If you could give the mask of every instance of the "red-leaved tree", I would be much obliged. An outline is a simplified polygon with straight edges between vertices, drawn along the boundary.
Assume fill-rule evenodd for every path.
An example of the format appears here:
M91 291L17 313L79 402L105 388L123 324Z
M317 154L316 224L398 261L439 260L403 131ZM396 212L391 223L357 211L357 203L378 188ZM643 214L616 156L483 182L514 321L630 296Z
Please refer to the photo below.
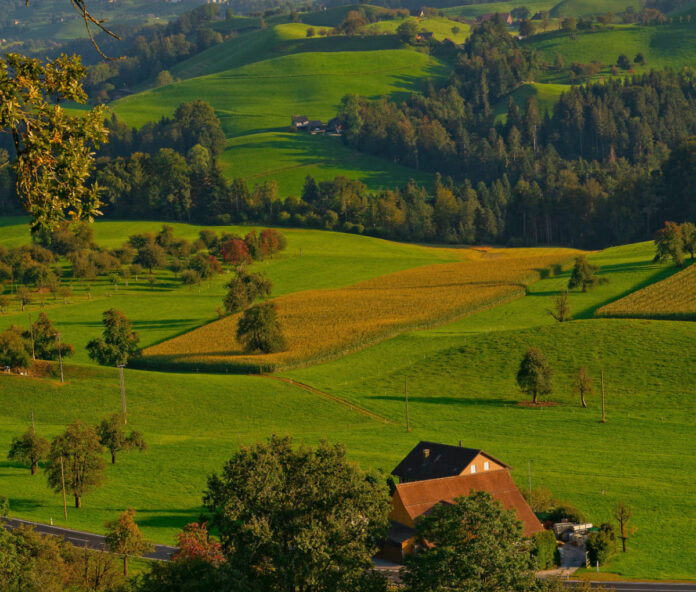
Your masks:
M206 523L194 523L187 524L181 533L177 536L179 549L172 558L176 562L183 562L195 560L201 560L214 566L217 566L226 561L222 553L220 543L210 538Z
M241 239L231 239L224 243L221 249L222 255L225 261L236 266L238 265L251 263L252 259L247 244Z

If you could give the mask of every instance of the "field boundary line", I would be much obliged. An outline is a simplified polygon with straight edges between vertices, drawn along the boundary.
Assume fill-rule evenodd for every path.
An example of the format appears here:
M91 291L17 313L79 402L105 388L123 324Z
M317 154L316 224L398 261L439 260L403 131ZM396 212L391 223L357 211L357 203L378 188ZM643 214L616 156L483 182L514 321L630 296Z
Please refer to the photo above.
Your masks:
M260 377L283 382L302 389L322 397L349 408L350 410L387 424L396 425L400 424L388 418L352 403L340 397L331 394L306 384L287 377L278 376L266 374L259 374Z

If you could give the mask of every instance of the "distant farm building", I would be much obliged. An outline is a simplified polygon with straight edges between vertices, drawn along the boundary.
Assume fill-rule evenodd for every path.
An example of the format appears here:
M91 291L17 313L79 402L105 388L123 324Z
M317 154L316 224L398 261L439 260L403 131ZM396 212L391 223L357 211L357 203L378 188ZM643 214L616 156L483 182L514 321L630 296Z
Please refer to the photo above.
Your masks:
M504 508L515 511L517 517L522 523L525 537L544 530L542 526L512 480L508 465L482 450L447 445L429 442L420 442L392 472L400 481L393 494L390 516L391 527L382 552L384 558L395 563L402 563L405 555L415 552L419 543L415 530L415 520L438 504L451 504L458 498L479 491L485 491L501 502Z
M308 117L304 116L292 116L292 125L297 129L306 129L310 121Z

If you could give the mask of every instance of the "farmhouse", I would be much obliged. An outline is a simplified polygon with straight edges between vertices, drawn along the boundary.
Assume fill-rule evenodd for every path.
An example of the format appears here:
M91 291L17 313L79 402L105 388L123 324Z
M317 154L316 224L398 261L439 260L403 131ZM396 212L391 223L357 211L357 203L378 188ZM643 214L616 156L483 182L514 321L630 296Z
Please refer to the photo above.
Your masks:
M297 129L306 129L309 124L309 118L306 116L292 116L292 125Z
M544 529L515 485L510 473L511 467L482 450L451 446L429 442L420 442L392 472L400 481L393 494L390 515L391 527L382 552L384 558L395 563L402 563L405 555L415 552L418 544L415 529L415 520L438 504L451 504L459 497L468 495L476 491L485 491L501 502L506 509L514 510L522 523L525 536L530 536Z

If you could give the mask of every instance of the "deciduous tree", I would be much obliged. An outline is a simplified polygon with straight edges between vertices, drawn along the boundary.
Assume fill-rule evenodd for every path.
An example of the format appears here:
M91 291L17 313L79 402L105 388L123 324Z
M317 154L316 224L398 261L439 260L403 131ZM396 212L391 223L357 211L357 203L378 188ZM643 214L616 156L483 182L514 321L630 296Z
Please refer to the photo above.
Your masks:
M31 358L26 348L26 344L22 338L20 330L15 327L11 327L0 334L0 366L7 366L11 368L27 368L31 363Z
M48 456L48 464L45 470L47 475L49 487L60 493L62 489L63 477L61 473L61 458L62 462L66 492L74 496L75 508L81 508L83 496L99 486L105 478L105 463L102 456L103 450L95 429L91 426L77 420L68 426L65 432L54 439Z
M588 407L584 396L594 393L594 379L589 375L586 367L582 367L578 369L574 382L574 392L580 396L582 408Z
M633 513L632 508L622 501L619 501L613 513L614 517L619 525L619 537L622 541L622 549L625 554L627 550L626 545L629 536L633 534L634 529L630 528L629 524L632 518Z
M50 444L48 440L38 436L35 432L34 428L30 427L22 436L13 438L8 455L8 460L16 461L29 466L32 476L38 472L39 462L45 459L50 449Z
M212 516L212 523L219 531L226 563L223 569L234 575L238 588L250 592L266 592L308 590L316 592L353 592L385 590L383 578L372 571L371 556L376 552L378 540L386 534L389 499L383 479L365 473L347 461L343 446L323 442L315 449L305 447L295 450L291 439L273 436L268 442L241 449L225 465L221 473L210 476L204 502Z
M25 339L30 339L33 333L34 347L35 354L38 359L45 360L57 360L59 357L59 349L62 357L72 357L74 354L74 348L71 344L61 341L59 348L58 332L53 326L52 322L44 312L40 312L36 322L32 323L32 332L26 331L23 336Z
M104 110L101 106L72 116L60 103L67 101L85 104L87 97L80 82L87 72L79 58L63 56L44 62L15 54L7 54L0 62L0 129L10 132L17 153L13 165L17 180L17 191L32 219L30 226L33 233L48 233L63 219L90 220L100 213L99 187L88 182L94 163L93 148L106 141L107 134L104 122Z
M479 491L467 497L460 497L452 504L437 504L416 522L417 537L428 543L420 551L407 559L407 569L403 574L406 592L431 592L445 590L456 592L499 592L503 590L511 592L526 592L534 589L535 575L531 544L523 538L523 530L513 511L507 510L487 492Z
M597 285L608 283L609 279L605 277L601 277L596 275L600 268L599 266L590 264L585 255L581 255L576 258L575 263L568 285L569 290L577 287L581 287L583 293Z
M260 352L265 353L274 353L286 350L286 341L279 322L276 307L272 302L265 302L248 308L238 321L237 334L238 341L244 346L244 350L248 353Z
M132 330L132 323L119 310L111 309L104 312L103 317L103 323L105 327L102 337L91 340L87 345L89 357L102 365L125 365L130 357L136 354L139 337L137 333Z
M522 391L532 396L532 401L536 404L539 396L550 394L553 388L553 371L542 351L538 348L534 347L530 347L522 359L517 375L517 381Z
M567 290L554 297L553 302L553 309L549 310L549 314L559 322L566 322L572 320L572 317L570 312L569 295Z
M130 508L121 513L117 521L106 522L106 527L109 531L105 538L107 545L112 552L123 556L123 572L124 576L128 576L128 560L130 556L141 556L150 551L153 547L151 543L147 541L140 531L134 519L136 513L134 509Z
M176 562L202 561L210 564L216 567L226 561L222 551L221 543L211 538L207 527L207 523L196 523L194 522L186 525L181 533L177 534L177 543L178 551L173 555L172 560Z
M224 300L224 305L228 314L230 314L241 311L257 299L270 296L272 289L272 281L264 275L257 273L250 273L244 268L239 268L236 272L234 278L225 286L228 290Z
M111 454L112 464L116 464L116 453L122 451L132 449L136 449L142 452L147 449L147 445L141 433L133 430L127 436L123 428L123 418L121 414L116 413L103 420L96 429L99 436L100 442Z

